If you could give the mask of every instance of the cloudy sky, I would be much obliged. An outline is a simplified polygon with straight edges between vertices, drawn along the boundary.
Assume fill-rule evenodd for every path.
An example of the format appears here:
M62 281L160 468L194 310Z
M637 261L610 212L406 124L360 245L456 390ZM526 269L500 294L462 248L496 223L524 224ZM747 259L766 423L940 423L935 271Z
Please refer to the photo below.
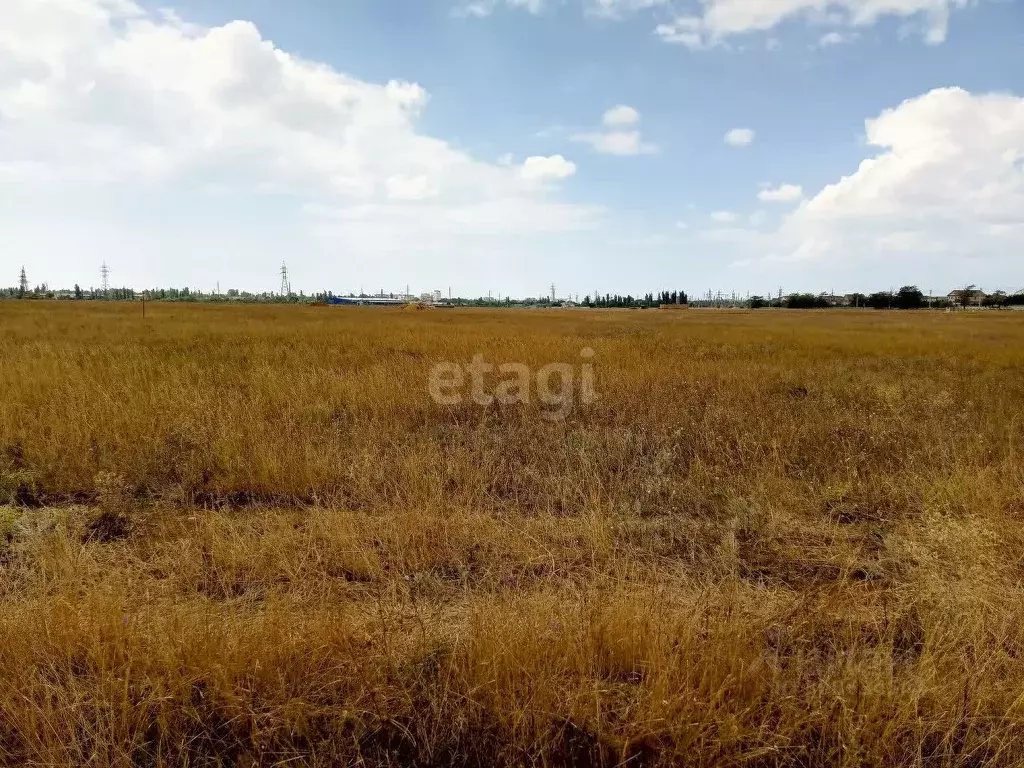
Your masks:
M458 294L540 295L554 281L560 295L684 288L690 291L871 290L911 283L939 293L967 283L1014 290L1024 284L1024 3L1018 0L289 0L0 0L0 256L1 284L14 284L23 263L33 283L96 285L105 260L116 284L277 289L282 259L288 263L295 291L451 290Z

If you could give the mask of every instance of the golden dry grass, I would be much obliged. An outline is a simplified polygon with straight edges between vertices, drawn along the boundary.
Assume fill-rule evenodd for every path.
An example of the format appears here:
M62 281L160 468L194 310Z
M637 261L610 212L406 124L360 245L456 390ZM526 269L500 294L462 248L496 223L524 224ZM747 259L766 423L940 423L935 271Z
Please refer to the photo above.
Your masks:
M0 302L0 574L0 762L11 765L900 765L957 766L1024 763L1024 317L994 313L469 311L414 313L383 309L150 305L144 320L137 305ZM540 405L439 407L427 395L427 371L439 360L575 362L584 346L593 348L599 400L555 424L540 418Z

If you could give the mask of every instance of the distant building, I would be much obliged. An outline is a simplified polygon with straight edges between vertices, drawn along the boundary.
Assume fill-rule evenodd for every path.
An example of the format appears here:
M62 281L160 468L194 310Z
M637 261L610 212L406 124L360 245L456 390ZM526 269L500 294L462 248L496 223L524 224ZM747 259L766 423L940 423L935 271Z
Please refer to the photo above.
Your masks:
M826 292L822 292L819 297L823 299L831 306L836 307L844 307L849 306L853 303L852 299L852 295L838 295Z
M963 295L967 294L966 303L969 306L980 306L987 296L981 289L957 289L952 291L948 294L947 299L955 306L960 305L964 303Z

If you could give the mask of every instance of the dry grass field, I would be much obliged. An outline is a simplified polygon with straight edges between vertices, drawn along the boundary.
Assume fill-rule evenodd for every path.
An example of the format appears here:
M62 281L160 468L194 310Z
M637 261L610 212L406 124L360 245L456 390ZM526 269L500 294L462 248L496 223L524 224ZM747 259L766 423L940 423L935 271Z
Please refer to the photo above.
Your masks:
M541 311L403 311L387 309L150 305L144 320L138 305L0 302L0 552L0 763L5 765L728 766L963 766L1024 764L1024 315L1013 313ZM543 405L439 405L428 396L428 372L438 361L575 362L590 347L598 399L557 422L543 418Z

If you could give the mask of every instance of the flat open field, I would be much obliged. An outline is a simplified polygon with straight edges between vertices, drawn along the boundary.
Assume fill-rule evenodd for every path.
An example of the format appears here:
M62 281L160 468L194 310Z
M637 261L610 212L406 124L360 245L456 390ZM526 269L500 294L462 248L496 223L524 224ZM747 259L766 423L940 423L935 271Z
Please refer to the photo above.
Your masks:
M994 313L623 311L405 311L385 309L153 305L97 304L0 302L0 614L0 763L11 765L707 765L968 766L1024 763L1024 314ZM438 404L430 395L430 369L438 362L468 363L476 353L493 363L571 364L576 389L554 421L551 402ZM592 368L597 401L580 398L585 364Z

